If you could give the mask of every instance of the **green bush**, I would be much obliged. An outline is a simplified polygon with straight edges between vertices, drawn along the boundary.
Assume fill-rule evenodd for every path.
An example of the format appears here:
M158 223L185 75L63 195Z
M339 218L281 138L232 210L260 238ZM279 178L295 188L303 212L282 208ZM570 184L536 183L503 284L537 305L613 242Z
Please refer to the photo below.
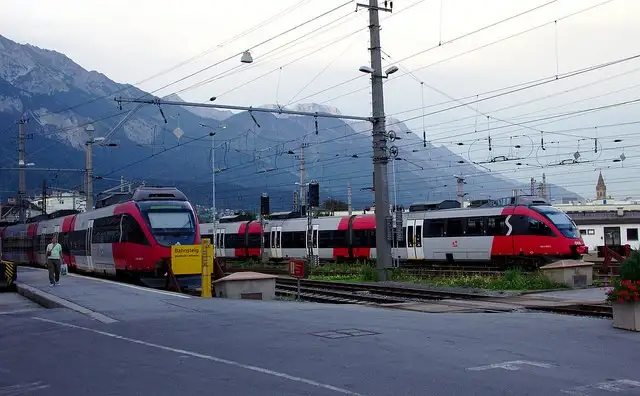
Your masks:
M620 274L619 278L613 282L612 287L607 293L607 301L620 303L640 301L640 252L634 250L628 258L623 263L620 268Z
M624 261L620 268L620 280L640 281L640 252L633 250L629 258Z

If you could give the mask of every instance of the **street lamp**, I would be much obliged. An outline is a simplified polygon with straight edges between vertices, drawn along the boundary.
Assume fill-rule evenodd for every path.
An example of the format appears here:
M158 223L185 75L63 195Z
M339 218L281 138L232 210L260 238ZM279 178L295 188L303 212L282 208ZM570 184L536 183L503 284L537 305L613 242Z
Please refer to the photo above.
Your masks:
M216 171L215 164L215 142L214 138L216 133L215 129L226 129L226 124L221 124L216 127L211 126L201 122L198 124L202 127L209 128L215 131L208 133L211 138L211 156L212 178L212 209L214 229L214 239L217 232L217 226L216 221L217 216L216 207L215 184L215 175ZM215 97L213 97L209 100L215 100Z
M397 66L391 66L385 70L385 75L377 76L383 78L387 78L392 74L398 71L399 70ZM373 74L375 71L372 67L364 65L366 66L360 66L359 71L361 72L369 74Z
M247 50L242 54L241 61L243 63L252 63L253 61L253 59L251 54L249 50Z
M88 124L85 128L85 132L89 135L89 139L85 142L86 166L86 184L85 188L86 198L86 206L87 210L91 210L93 207L93 174L92 153L94 144L98 144L98 146L113 147L117 147L118 143L110 143L104 144L105 137L93 137L92 135L95 130L94 126L92 124Z

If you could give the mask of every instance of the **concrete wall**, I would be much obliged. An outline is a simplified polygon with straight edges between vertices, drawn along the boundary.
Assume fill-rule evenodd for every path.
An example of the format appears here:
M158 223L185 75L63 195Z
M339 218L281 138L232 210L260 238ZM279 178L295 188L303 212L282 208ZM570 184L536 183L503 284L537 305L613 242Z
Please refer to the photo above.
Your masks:
M592 285L593 281L593 266L583 266L579 267L565 267L546 269L542 270L546 277L551 280L558 283L564 284L570 287L576 287L576 284L574 282L574 276L586 275L586 286Z
M253 299L270 300L275 299L275 278L270 279L258 279L244 280L222 281L214 285L215 296L220 297L234 299ZM256 293L261 294L261 296L255 296Z

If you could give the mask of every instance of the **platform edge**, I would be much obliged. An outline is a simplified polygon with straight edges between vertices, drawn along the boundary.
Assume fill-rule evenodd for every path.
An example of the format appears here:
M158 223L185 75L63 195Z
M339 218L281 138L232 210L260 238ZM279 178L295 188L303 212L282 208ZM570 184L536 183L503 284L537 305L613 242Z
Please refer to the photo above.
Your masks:
M72 302L46 292L34 287L22 283L16 282L16 289L19 294L47 308L66 308L85 315L106 324L116 323L118 320L109 317L100 313L96 312Z

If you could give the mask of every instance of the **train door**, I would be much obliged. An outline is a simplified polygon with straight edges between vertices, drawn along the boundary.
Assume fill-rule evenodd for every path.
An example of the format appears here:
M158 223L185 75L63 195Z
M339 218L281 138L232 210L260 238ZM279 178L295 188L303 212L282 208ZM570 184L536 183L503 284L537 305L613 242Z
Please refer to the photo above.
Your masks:
M312 225L312 227L311 238L309 238L309 232L307 228L306 233L306 244L307 252L309 252L309 241L311 240L311 243L312 255L317 256L319 255L319 225Z
M215 246L214 245L215 251L215 257L225 257L225 229L216 229Z
M423 234L423 220L407 220L406 234L407 250L407 255L408 259L424 259L424 253L422 244Z
M272 227L271 230L270 235L271 253L271 257L276 258L282 258L282 246L281 242L282 232L282 227Z
M605 246L621 246L621 232L620 227L604 227L604 242Z
M90 219L92 220L88 220L87 227L85 245L86 243L86 257L88 270L93 271L94 268L92 254L92 235L94 219Z

